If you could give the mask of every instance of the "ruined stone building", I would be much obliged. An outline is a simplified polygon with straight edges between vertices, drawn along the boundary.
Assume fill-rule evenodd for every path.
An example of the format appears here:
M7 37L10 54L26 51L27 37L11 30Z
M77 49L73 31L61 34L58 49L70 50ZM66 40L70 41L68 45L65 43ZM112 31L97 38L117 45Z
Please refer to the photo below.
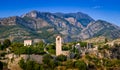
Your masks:
M56 56L63 54L64 55L69 55L69 51L62 51L62 40L61 36L57 36L56 39Z
M24 46L28 46L32 45L32 40L24 40Z

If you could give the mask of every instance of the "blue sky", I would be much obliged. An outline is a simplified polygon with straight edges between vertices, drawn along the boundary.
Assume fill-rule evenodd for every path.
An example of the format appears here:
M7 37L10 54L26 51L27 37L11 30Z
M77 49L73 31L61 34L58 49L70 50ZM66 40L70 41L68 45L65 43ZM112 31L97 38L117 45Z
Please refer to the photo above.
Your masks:
M19 16L23 14L32 10L36 10L44 12L44 11L47 12L61 12L65 13L76 12L81 12L85 13L89 15L96 20L100 19L105 20L109 22L113 23L119 26L120 26L120 0L0 0L0 17L6 17L19 15Z

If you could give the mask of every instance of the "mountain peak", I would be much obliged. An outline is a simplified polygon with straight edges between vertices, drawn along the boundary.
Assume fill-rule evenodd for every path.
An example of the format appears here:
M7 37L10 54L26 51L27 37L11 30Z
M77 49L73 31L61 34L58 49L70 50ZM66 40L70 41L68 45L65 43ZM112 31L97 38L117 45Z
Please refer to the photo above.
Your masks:
M34 10L30 11L30 12L23 15L21 16L24 17L28 17L37 18L39 12L35 10Z

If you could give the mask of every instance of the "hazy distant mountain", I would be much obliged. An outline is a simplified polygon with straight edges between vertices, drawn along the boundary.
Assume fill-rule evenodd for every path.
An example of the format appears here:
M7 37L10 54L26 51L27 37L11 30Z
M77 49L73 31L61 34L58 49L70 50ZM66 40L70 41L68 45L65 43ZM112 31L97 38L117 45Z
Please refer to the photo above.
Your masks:
M120 28L117 26L112 24L105 21L100 20L96 21L86 14L80 12L76 13L55 13L45 12L31 11L19 17L20 16L16 16L5 18L1 18L0 21L0 38L4 38L13 37L14 39L14 41L21 41L25 39L43 39L48 42L52 42L56 40L55 39L56 35L60 34L61 35L64 37L64 41L68 42L69 41L73 41L82 39L86 39L98 36L103 36L114 39L120 37Z

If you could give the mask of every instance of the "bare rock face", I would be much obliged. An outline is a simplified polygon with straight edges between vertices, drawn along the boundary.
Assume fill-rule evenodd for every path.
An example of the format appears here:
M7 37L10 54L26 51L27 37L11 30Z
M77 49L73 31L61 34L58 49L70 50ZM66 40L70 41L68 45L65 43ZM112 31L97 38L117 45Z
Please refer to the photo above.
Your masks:
M38 12L34 10L21 16L22 17L26 17L27 16L28 17L37 18L38 14Z
M91 17L84 13L78 12L76 13L53 13L56 15L62 18L72 18L73 20L73 17L76 21L77 22L81 23L81 25L85 27L92 21L93 21L95 20L91 18Z
M81 39L87 39L92 37L101 36L105 36L109 38L113 38L114 40L115 36L120 37L119 33L120 35L120 31L119 27L109 23L105 21L99 20L98 21L92 22L90 24L89 23L87 27L82 30L79 36ZM114 32L114 33L113 34L113 32Z
M95 22L90 22L92 23L88 24L88 26L81 31L80 36L82 39L87 39L91 37L96 33L104 28L104 26Z
M75 26L79 28L84 28L83 25L74 18L72 17L68 17L70 18L65 18L68 22Z
M9 18L4 18L0 20L0 25L16 25L16 18L18 17L7 17Z

